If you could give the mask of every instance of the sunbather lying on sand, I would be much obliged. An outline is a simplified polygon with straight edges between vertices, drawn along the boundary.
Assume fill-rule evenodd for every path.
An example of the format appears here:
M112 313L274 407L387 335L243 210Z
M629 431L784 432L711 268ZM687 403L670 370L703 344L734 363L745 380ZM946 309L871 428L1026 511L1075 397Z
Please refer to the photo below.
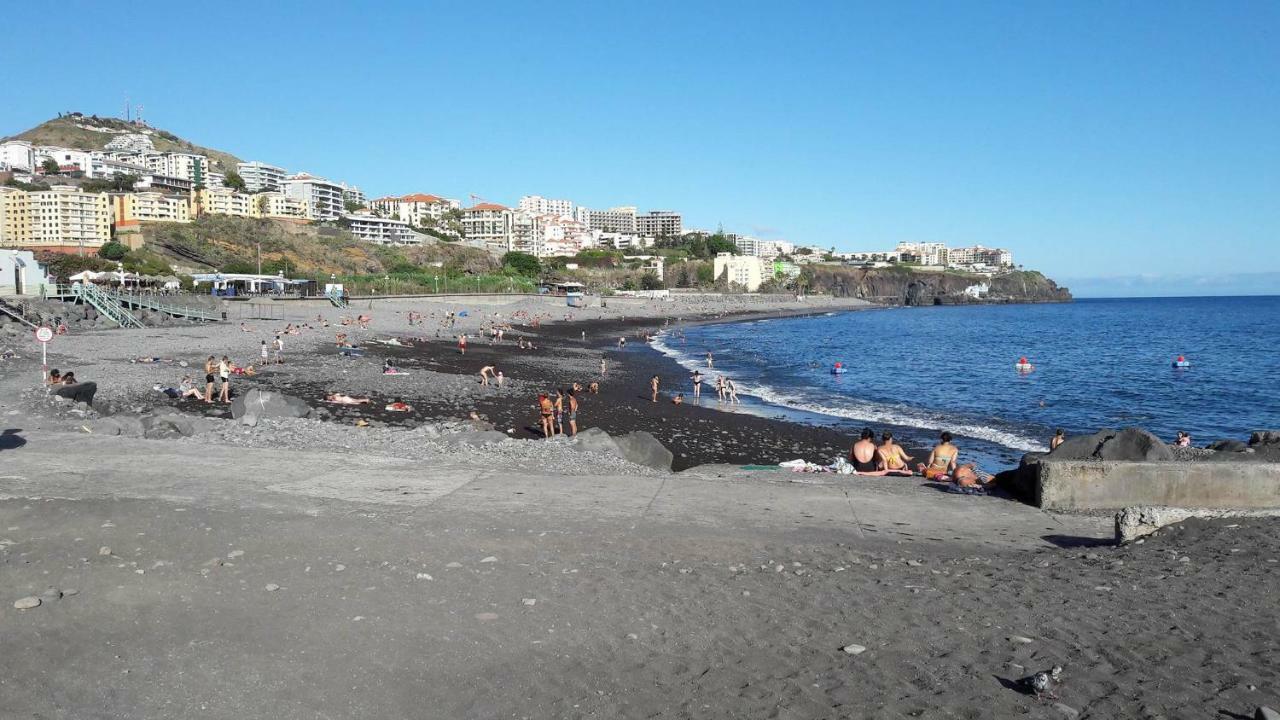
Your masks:
M397 400L385 406L385 410L391 412L409 412L413 409L411 405L399 400Z
M370 398L364 397L355 397L340 393L332 393L326 396L326 402L344 405L354 405L367 404L371 403Z

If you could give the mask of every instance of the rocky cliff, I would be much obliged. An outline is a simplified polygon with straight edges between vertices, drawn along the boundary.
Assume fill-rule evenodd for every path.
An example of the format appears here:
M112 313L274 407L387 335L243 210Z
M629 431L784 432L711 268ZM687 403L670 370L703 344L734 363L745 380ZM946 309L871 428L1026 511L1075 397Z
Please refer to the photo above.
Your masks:
M855 297L885 304L914 306L952 304L1070 302L1073 298L1068 290L1036 271L1019 271L993 277L955 272L926 272L904 267L874 268L857 268L829 265L814 265L806 268L805 273L811 291L825 292L838 297Z

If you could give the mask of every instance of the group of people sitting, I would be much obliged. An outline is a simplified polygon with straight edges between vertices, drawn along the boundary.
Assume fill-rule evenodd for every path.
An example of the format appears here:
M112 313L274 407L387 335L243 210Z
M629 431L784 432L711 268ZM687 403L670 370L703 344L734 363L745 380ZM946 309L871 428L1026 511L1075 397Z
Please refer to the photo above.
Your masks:
M57 369L51 369L45 381L55 395L69 399L75 402L81 402L91 406L97 389L96 382L80 382L73 372L62 373Z
M958 460L959 450L953 443L953 436L948 432L941 433L939 442L931 451L925 462L917 463L913 470L910 463L915 459L896 443L891 432L886 431L881 434L881 442L877 445L873 430L865 429L861 432L860 439L853 444L848 459L856 474L874 476L908 476L919 475L928 480L953 483L962 488L976 488L989 489L994 487L994 477L978 469L975 463L960 464Z

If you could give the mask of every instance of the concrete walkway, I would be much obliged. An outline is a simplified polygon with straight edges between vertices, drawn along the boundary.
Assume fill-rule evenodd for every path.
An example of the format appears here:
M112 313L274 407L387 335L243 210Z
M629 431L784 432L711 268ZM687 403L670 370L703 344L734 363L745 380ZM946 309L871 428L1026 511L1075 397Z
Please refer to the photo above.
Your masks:
M363 506L410 511L416 514L480 514L496 518L512 513L554 521L693 526L719 532L747 528L758 532L781 533L820 531L847 533L851 541L900 540L955 543L1013 549L1046 546L1045 537L1110 538L1113 531L1110 516L1053 514L1001 498L951 495L914 480L743 471L737 468L709 466L678 474L594 477L496 471L471 464L463 453L428 464L390 457L304 451L250 449L183 442L33 433L25 446L0 453L0 494L15 497L160 500L210 508L271 507L319 516L348 513Z

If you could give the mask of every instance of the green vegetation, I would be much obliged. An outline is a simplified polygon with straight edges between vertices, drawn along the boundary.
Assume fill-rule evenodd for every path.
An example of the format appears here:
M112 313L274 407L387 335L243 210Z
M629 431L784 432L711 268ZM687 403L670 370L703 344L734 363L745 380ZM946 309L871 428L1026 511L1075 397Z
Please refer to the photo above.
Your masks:
M241 175L235 169L227 169L225 173L224 182L224 186L242 192L247 192L247 186Z
M647 272L640 278L640 289L645 290L657 290L664 289L664 282L653 272Z
M27 192L44 191L50 190L50 186L46 183L28 183L20 181L14 178L9 178L3 184L8 187L13 187Z
M104 259L112 261L121 261L129 252L128 248L124 245L115 241L111 241L103 245L98 251L98 256Z
M344 210L348 213L354 213L364 208L363 204L350 200L344 200L343 204Z
M56 175L60 173L60 167L56 161L51 158L45 158L41 164L41 169L44 174L49 175Z
M655 250L679 250L687 257L698 259L709 259L714 258L716 254L723 252L738 253L736 245L721 232L706 236L695 234L686 234L678 238L658 238L655 242Z
M537 277L543 271L539 259L533 255L523 252L511 251L503 255L501 262L504 269L528 277Z
M132 192L136 182L140 179L135 174L117 174L110 179L92 179L86 180L80 184L81 189L86 192L94 193L111 192Z

